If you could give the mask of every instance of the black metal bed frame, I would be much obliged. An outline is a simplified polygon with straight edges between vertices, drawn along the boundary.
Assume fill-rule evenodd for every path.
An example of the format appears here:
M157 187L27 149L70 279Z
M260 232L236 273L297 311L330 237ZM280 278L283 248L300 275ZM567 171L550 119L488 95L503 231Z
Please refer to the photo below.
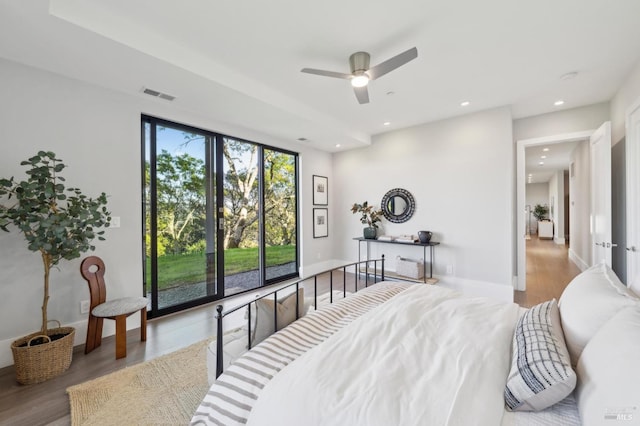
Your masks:
M346 278L347 268L353 266L354 268L354 280L355 292L358 292L358 285L359 277L362 271L359 271L359 265L365 264L364 276L365 275L364 285L365 289L369 284L369 277L373 276L373 284L377 283L375 278L380 277L381 282L385 279L384 266L384 254L380 259L376 259L359 261L340 266L336 268L328 269L299 280L272 291L256 299L223 312L224 307L220 304L216 306L217 335L216 340L216 378L222 374L223 370L223 320L226 316L246 307L247 309L247 319L248 329L247 338L249 351L252 347L251 336L251 309L249 308L251 304L272 295L275 303L277 304L277 293L294 286L295 286L296 302L296 320L300 318L299 305L299 299L300 295L299 290L301 283L313 279L314 281L314 310L317 310L317 280L318 276L328 273L330 274L329 303L333 303L333 271L342 270L343 274L343 281L342 285L343 293L343 297L346 297ZM277 309L274 309L274 333L278 331L277 324ZM374 267L373 272L369 272L369 266L372 262ZM379 261L381 264L380 274L377 273L378 270L377 265Z

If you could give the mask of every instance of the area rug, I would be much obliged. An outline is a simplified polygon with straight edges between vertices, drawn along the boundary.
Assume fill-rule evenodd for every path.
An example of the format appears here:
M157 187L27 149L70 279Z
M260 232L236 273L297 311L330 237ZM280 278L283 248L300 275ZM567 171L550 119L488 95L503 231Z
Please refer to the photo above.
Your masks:
M180 350L115 372L93 380L67 388L71 409L71 422L72 426L107 425L187 425L208 390L205 348L209 340L205 340Z

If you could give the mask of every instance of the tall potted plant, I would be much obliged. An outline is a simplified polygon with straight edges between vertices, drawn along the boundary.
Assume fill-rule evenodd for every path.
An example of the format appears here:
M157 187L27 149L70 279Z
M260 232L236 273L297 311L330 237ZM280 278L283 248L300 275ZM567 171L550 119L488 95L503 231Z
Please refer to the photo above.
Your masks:
M67 327L48 328L47 308L49 299L49 282L51 269L63 259L69 260L80 257L82 253L95 249L91 242L96 238L103 241L104 227L108 227L111 219L106 207L107 197L104 192L95 199L84 196L78 188L65 188L64 179L60 174L66 166L51 152L39 151L36 155L20 163L30 168L26 171L29 179L18 182L13 178L0 178L0 196L5 204L0 204L0 229L9 232L9 225L14 225L24 235L30 251L41 253L44 270L44 282L43 301L41 309L42 322L40 331L14 341L12 347L17 381L23 384L37 383L54 377L66 370L71 362L75 329Z
M380 222L383 215L382 210L376 209L366 201L361 204L355 202L351 208L352 214L361 214L360 222L369 226L364 228L363 233L364 238L369 239L375 239L379 222Z

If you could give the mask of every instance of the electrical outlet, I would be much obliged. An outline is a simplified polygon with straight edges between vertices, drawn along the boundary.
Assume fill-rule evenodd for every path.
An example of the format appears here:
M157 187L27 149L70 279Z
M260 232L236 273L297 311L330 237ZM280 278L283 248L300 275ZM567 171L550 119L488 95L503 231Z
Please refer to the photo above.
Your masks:
M83 314L89 313L90 307L90 301L88 300L84 300L80 302L80 313Z
M453 265L447 265L446 268L446 272L448 275L452 275L453 273Z

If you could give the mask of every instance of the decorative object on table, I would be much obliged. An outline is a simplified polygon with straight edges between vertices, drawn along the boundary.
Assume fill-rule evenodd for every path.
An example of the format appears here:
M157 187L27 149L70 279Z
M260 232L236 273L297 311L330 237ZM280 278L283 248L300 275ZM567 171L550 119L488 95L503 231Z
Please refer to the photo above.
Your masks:
M420 280L424 278L424 270L423 266L424 258L417 261L411 259L403 258L397 255L396 260L396 274L416 280Z
M313 237L315 238L328 237L328 209L324 208L313 208Z
M424 244L428 244L430 241L432 236L432 232L430 231L419 231L418 234L418 238L420 243Z
M82 253L96 248L91 243L94 237L104 241L102 227L108 227L111 219L110 214L106 209L107 197L105 193L94 199L82 194L78 188L69 188L65 190L64 179L59 175L66 166L51 152L39 151L36 155L20 163L29 167L27 181L16 182L13 177L9 179L0 178L0 195L8 195L8 205L0 206L0 229L9 232L8 225L13 224L24 234L29 250L40 252L44 267L44 294L42 308L42 323L40 331L14 341L11 346L13 354L17 382L24 384L34 384L53 378L67 369L71 363L75 330L71 327L48 328L47 308L49 297L49 271L63 259L69 260L80 257Z
M381 208L385 218L391 222L396 223L403 223L408 221L412 216L415 210L415 202L411 193L404 189L396 188L387 192L383 197L381 203Z
M532 213L534 217L535 217L537 221L542 221L547 219L547 215L549 211L548 207L545 205L537 204L537 206L536 204Z
M375 239L377 231L378 226L378 222L381 222L382 211L376 209L366 201L361 204L355 202L351 208L352 213L355 214L360 213L361 215L360 222L369 226L364 228L363 233L364 238L369 239Z
M313 184L313 205L328 205L328 178L322 176L314 175L312 176Z
M415 243L419 241L418 237L414 235L400 235L395 238L395 241L405 243Z

